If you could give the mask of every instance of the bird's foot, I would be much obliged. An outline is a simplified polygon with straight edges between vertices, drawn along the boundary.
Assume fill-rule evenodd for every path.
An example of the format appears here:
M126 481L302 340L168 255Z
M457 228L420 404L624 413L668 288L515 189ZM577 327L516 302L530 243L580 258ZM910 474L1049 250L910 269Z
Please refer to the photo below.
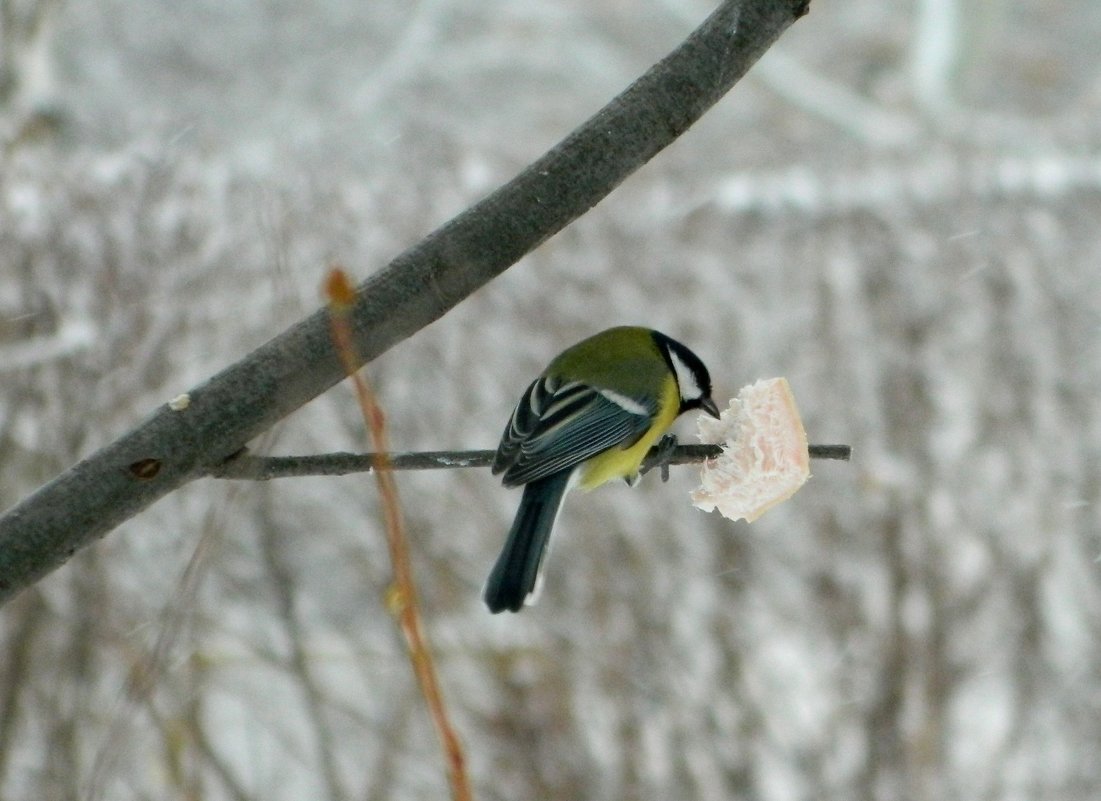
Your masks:
M651 450L645 461L645 465L640 472L644 473L659 467L662 482L667 482L669 477L669 465L678 445L678 440L675 434L665 434Z

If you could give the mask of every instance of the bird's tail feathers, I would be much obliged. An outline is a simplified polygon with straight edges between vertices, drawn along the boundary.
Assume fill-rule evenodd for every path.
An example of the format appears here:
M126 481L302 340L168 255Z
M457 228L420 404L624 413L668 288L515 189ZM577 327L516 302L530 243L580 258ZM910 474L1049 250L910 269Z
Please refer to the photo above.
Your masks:
M506 610L517 612L527 603L534 603L541 581L541 568L561 505L575 471L567 470L526 484L519 508L503 549L489 576L483 594L484 601L491 612L496 613Z

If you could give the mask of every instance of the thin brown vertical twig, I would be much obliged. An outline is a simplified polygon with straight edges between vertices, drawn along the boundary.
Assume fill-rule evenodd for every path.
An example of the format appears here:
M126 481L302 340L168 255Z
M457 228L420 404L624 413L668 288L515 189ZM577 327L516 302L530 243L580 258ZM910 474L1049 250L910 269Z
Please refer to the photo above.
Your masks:
M355 290L342 269L334 268L327 277L325 289L330 315L332 335L335 347L354 386L375 453L374 473L379 487L389 550L394 573L394 581L387 593L387 606L397 619L406 641L413 668L445 753L452 796L456 801L470 801L472 796L466 771L464 750L450 719L422 623L409 556L396 484L388 463L389 447L384 415L369 385L359 372L349 315L356 301Z

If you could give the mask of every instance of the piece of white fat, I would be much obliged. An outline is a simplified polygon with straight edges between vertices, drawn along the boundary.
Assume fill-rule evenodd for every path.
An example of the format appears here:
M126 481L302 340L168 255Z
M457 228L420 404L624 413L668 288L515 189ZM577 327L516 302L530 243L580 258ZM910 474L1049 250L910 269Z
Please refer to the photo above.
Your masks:
M769 509L792 496L810 477L807 438L788 382L782 378L760 380L742 389L718 420L702 414L698 421L701 442L721 445L724 451L720 456L704 461L701 471L701 486L691 494L694 505L707 512L717 510L727 518L752 522Z

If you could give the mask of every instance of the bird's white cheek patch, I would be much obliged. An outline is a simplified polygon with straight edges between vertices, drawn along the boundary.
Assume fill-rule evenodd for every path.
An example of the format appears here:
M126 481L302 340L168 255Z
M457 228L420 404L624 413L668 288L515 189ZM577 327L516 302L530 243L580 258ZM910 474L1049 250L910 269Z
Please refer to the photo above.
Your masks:
M696 374L678 355L675 351L670 350L669 354L677 380L681 399L694 400L701 398L703 394L702 388L698 385Z

